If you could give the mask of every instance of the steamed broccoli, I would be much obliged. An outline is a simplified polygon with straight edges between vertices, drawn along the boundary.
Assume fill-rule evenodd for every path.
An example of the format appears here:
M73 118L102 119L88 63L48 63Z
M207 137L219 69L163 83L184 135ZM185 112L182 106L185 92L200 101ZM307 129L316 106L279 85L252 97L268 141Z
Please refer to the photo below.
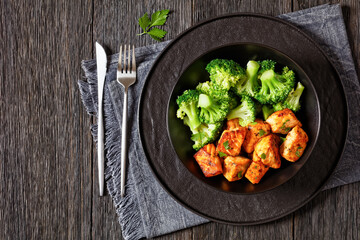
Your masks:
M266 119L275 111L274 108L271 107L267 105L263 105L262 107L262 111L264 120L268 120Z
M213 123L218 122L224 120L229 110L229 101L230 99L228 95L228 91L221 89L210 81L198 84L197 89L200 94L199 96L198 107L200 107L200 113L199 117L201 122L208 123Z
M201 93L209 94L215 90L219 90L220 88L216 85L212 83L214 82L208 81L204 82L202 82L197 85L196 90L197 90Z
M224 120L228 112L229 108L229 103L226 99L216 98L210 95L202 94L199 95L198 107L200 107L200 118L201 122L208 123L213 123L218 122Z
M263 105L257 101L255 100L253 100L255 105L255 108L256 116L262 112L262 107Z
M259 91L255 96L256 99L263 104L275 104L284 100L288 95L294 85L294 72L287 67L284 67L282 74L279 74L274 71L274 69L265 70L261 75L260 79L262 85Z
M207 144L216 140L220 134L222 129L222 122L216 122L218 123L210 124L202 123L191 136L191 140L194 141L193 147L196 151L200 149Z
M246 96L243 96L241 101L243 102L239 105L239 106L232 110L231 110L227 116L227 119L232 120L230 119L239 118L239 124L244 127L255 120L256 112L255 104L250 97Z
M213 59L206 67L206 69L210 75L210 77L211 81L225 90L229 90L230 88L235 86L239 79L244 78L246 78L245 70L237 63L232 60L218 59Z
M287 108L295 112L299 111L301 107L300 102L300 98L304 89L304 87L299 81L295 90L293 88L287 97L284 102L280 102L274 105L273 104L274 111L279 111L284 109Z
M229 102L229 110L231 110L238 106L239 104L239 99L235 93L231 91L228 92Z
M251 96L249 97L254 97L255 95L258 91L260 87L259 81L258 78L258 74L257 74L260 67L259 63L255 61L251 60L247 63L246 74L246 78L241 78L238 82L234 88L234 90L239 96L244 95Z
M192 132L201 124L199 117L199 110L197 107L198 102L199 98L199 92L196 90L186 90L182 95L178 97L176 101L179 107L177 111L177 117L184 120L184 123L189 126Z
M273 110L276 111L280 111L286 108L283 102L280 102L273 105Z
M260 64L260 69L258 71L258 76L260 77L262 73L268 70L275 70L275 68L276 62L272 60L265 60L261 61L258 61L258 64Z
M284 102L284 106L295 112L299 111L301 107L300 102L300 98L303 92L304 88L304 87L299 81L295 90L293 88L292 90L287 97Z

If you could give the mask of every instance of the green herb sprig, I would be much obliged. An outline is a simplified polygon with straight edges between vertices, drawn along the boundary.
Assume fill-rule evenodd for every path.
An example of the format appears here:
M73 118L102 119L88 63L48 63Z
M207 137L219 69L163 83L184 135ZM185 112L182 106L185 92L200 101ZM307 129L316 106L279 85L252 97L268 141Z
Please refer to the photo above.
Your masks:
M219 157L227 157L227 154L223 153L224 152L219 151Z
M136 35L140 36L146 34L147 34L155 40L160 42L167 32L154 26L161 26L165 24L169 12L168 8L164 10L159 10L152 14L151 18L151 20L146 12L138 21L140 26L143 30L143 32L139 34Z
M229 145L229 141L225 141L223 144L224 148L227 150L231 150L232 149Z

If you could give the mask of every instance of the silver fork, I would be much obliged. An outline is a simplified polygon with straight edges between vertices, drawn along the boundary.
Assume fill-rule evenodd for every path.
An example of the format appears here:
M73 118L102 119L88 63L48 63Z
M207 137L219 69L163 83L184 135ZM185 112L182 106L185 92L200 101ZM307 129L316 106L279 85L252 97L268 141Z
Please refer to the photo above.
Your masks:
M125 184L126 164L127 142L127 95L129 86L135 83L136 79L136 67L135 56L134 45L132 51L132 61L129 55L131 55L130 45L128 45L128 51L126 51L126 44L124 47L124 57L122 54L122 46L120 46L118 66L117 73L117 80L124 88L124 101L123 108L122 129L121 152L121 197L125 196ZM126 56L128 60L126 65Z

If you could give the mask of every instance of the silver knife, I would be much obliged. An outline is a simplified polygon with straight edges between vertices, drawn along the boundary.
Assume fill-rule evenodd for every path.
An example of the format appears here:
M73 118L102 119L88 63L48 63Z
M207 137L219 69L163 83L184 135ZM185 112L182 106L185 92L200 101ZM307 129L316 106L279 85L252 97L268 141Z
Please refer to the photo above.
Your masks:
M97 137L98 135L97 142L98 168L99 178L99 193L102 197L104 193L104 138L103 115L103 92L105 80L106 73L107 57L105 52L102 46L96 41L96 58L97 68L98 90L98 122Z

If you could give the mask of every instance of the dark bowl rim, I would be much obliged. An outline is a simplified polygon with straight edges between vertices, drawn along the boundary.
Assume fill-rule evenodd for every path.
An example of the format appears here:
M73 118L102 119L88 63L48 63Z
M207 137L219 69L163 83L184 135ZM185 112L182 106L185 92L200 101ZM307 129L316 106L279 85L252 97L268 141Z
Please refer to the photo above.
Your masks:
M283 52L273 47L263 44L259 43L245 42L235 42L215 47L217 48L210 49L203 53L191 62L187 67L177 79L171 91L170 98L168 99L166 116L167 120L166 125L168 137L170 139L171 145L178 158L188 171L193 175L194 175L183 162L177 154L177 152L174 146L170 132L169 123L169 109L172 96L175 88L185 72L197 61L204 56L214 51L224 48L233 46L246 45L253 45L258 46L269 49L280 54L296 66L307 79L313 90L315 94L316 103L318 111L318 126L316 130L316 136L312 145L311 148L306 148L305 152L309 152L307 158L303 159L301 157L300 161L302 161L301 166L289 177L283 182L270 187L266 189L254 192L238 192L226 191L208 184L202 180L195 176L202 184L205 184L210 187L217 191L226 192L224 193L239 195L245 195L260 194L273 189L280 186L293 178L300 170L304 166L311 155L313 149L317 143L321 125L321 110L318 95L316 89L307 73L303 69L300 65L289 56Z
M209 220L225 224L238 225L244 226L261 224L276 220L286 216L291 213L301 208L316 196L318 195L328 181L331 175L339 164L339 160L337 162L329 172L327 177L319 187L317 191L306 199L300 204L283 213L266 219L246 222L232 222L214 218L197 211L178 199L173 194L160 179L157 172L153 169L152 164L149 159L149 153L144 148L144 140L140 130L140 111L145 90L147 80L154 70L154 66L158 63L164 52L168 51L174 43L187 33L200 26L213 21L225 18L240 16L259 17L281 22L297 31L309 41L320 51L330 64L340 79L340 76L338 71L323 49L309 36L303 31L291 23L280 18L264 14L245 12L236 12L238 13L223 14L200 21L182 32L169 42L156 58L146 77L144 85L141 91L137 112L137 123L139 131L138 132L140 141L151 170L155 178L162 188L178 203L185 208L193 213ZM344 99L345 99L347 119L346 124L346 133L344 138L347 139L349 130L348 131L349 121L349 113L348 102L344 93ZM344 143L341 150L341 154L339 154L339 158L343 156L345 147L345 143ZM345 93L343 84L340 80L340 84L342 87L342 92Z

